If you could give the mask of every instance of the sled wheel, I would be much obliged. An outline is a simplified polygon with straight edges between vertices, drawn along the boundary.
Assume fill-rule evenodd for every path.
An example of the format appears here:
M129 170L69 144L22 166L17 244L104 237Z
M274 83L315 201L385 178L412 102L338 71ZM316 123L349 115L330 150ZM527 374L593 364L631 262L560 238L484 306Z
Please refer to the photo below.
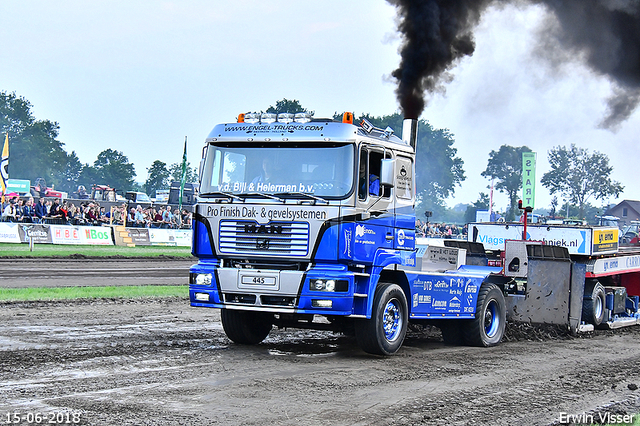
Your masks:
M475 318L467 323L464 329L464 340L468 345L486 347L493 346L499 344L504 334L506 322L506 310L504 296L500 288L494 284L487 283L483 283L478 294Z
M582 320L595 326L599 325L604 321L606 304L605 299L605 291L603 286L596 280L590 280L586 282L583 301L582 314Z
M229 339L238 344L257 344L263 341L271 331L273 316L267 313L225 309L221 309L221 319L223 328Z
M371 319L361 320L356 324L355 331L358 344L367 353L383 355L391 355L398 351L404 340L408 324L408 307L404 292L398 285L389 283L382 283L376 288Z

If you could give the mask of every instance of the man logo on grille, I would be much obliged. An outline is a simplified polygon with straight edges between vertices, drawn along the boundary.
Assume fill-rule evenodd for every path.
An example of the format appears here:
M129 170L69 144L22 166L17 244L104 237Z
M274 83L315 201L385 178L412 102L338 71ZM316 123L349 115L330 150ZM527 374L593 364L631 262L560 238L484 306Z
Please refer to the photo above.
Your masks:
M269 248L269 239L265 239L267 238L263 239L257 239L256 242L256 247L257 249L266 250Z
M265 225L249 224L245 224L244 229L244 233L267 234L283 234L283 225Z

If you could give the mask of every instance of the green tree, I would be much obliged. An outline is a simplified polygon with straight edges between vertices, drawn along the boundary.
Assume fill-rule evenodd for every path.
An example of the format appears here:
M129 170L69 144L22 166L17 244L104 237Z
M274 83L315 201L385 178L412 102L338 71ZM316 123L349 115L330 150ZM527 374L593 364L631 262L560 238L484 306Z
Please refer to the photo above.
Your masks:
M302 107L302 106L298 100L289 100L285 98L281 100L276 102L275 106L269 106L266 110L266 112L271 113L276 113L276 114L285 112L294 113L303 112L307 112L313 115L315 111L310 111Z
M156 194L155 191L161 189L166 189L168 186L168 179L170 175L165 163L159 160L155 160L152 165L148 169L148 177L144 185L145 192L150 195Z
M170 165L168 170L171 181L176 181L180 182L182 174L182 163L174 163ZM191 182L193 183L198 182L198 174L196 169L191 167L189 162L187 162L186 173L186 182Z
M522 186L522 152L531 152L531 149L525 146L517 147L506 145L502 145L497 152L493 150L490 152L487 167L480 175L492 179L498 179L495 188L499 191L507 194L510 201L510 206L506 216L506 220L514 220L518 209L517 203L518 199L518 193Z
M77 156L73 152L70 156L63 148L64 144L57 140L59 133L59 124L48 120L36 120L31 113L32 106L26 99L15 94L2 91L0 95L0 134L9 133L9 176L13 178L34 180L40 177L44 178L49 185L55 185L57 190L70 191L76 182L69 182L76 176L79 171Z
M477 201L467 207L464 216L464 221L467 223L474 222L476 219L476 212L479 210L488 210L490 201L489 197L486 193L481 192Z
M134 179L136 175L134 166L129 162L127 157L121 152L110 149L106 149L99 154L93 166L85 166L82 171L81 176L81 180L85 186L89 187L93 184L105 184L122 191L128 191L134 188Z
M80 178L84 165L80 162L74 150L71 154L64 153L59 162L56 163L60 165L53 172L53 180L56 184L56 189L66 192L70 194L77 191L78 182Z
M591 155L587 149L579 148L572 144L569 149L559 146L552 149L548 152L551 170L543 175L541 181L542 185L548 189L552 195L559 193L569 202L578 206L579 219L585 219L585 206L591 197L600 200L613 196L618 197L624 187L618 182L610 178L613 168L609 163L609 157L595 150Z
M417 212L432 211L434 221L442 217L446 212L445 199L454 194L455 187L459 185L466 179L463 168L464 161L456 156L457 150L453 145L455 141L452 133L445 129L436 129L425 120L418 120L418 137L416 147L416 172ZM379 117L363 116L375 126L383 129L389 127L401 133L404 118L400 113Z

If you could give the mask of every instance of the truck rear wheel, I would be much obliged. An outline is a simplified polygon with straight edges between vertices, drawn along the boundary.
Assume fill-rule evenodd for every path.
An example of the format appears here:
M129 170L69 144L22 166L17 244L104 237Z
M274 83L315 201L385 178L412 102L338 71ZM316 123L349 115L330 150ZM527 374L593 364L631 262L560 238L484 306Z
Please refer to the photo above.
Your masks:
M506 322L506 306L503 293L499 287L494 284L488 283L483 283L478 294L475 318L467 323L463 331L465 341L468 345L484 347L493 346L499 344L504 334Z
M390 283L380 283L376 289L374 299L371 319L358 321L355 327L356 338L360 347L367 353L382 355L391 355L398 351L404 340L408 324L408 307L404 292L398 285Z
M586 282L583 301L582 314L582 320L595 326L599 325L604 321L605 313L605 291L603 286L596 280L590 280Z
M221 309L221 321L224 330L229 339L238 344L257 344L263 341L267 336L272 328L273 315L267 313L236 310L225 309Z

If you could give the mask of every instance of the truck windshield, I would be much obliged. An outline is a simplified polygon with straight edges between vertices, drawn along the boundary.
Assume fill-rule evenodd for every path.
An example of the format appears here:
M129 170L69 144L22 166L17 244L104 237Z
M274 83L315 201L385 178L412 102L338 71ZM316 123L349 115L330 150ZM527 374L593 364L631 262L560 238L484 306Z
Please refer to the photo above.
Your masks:
M262 146L230 144L209 145L207 150L201 177L201 196L223 192L236 195L247 194L277 194L287 197L304 197L304 194L330 198L342 198L351 192L354 180L354 146L350 144L337 144L331 145L289 144L276 147L271 144Z

